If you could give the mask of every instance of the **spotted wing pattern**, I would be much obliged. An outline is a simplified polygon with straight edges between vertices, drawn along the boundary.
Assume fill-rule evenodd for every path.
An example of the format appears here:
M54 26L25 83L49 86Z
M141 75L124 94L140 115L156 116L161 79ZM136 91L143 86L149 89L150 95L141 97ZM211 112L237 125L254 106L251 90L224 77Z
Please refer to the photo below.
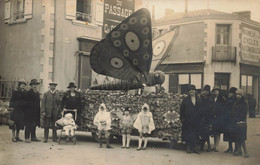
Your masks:
M177 36L179 33L179 26L172 28L168 31L159 36L154 39L153 40L153 58L151 67L151 71L157 70L156 69L156 67L161 64L161 63L166 57L170 55L171 51L171 50L173 47L174 41L175 41Z
M90 56L90 63L93 70L97 73L125 80L131 80L136 76L141 74L148 75L151 66L152 56L152 42L151 21L150 14L148 10L143 8L137 11L123 21L116 27L102 40L95 45L92 50Z

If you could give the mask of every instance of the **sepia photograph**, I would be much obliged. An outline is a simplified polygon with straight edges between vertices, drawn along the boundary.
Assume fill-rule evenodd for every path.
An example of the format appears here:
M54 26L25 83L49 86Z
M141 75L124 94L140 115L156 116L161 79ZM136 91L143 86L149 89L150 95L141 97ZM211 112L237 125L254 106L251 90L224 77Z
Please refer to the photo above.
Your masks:
M260 0L0 0L0 165L6 165L260 165Z

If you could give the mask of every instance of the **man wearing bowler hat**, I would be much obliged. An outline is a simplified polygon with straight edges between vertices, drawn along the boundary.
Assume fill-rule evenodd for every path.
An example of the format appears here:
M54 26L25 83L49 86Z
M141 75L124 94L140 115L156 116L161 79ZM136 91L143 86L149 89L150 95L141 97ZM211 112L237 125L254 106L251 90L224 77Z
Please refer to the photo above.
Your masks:
M29 85L31 86L31 88L27 93L26 97L27 103L27 108L25 112L25 118L24 116L25 122L24 120L25 126L25 141L26 143L30 143L32 141L38 142L41 141L37 139L36 136L36 127L39 126L40 126L40 95L37 89L39 84L41 84L36 80L38 79L32 79Z
M44 133L44 143L47 143L48 139L49 133L50 124L52 124L52 129L53 141L56 142L57 140L57 133L55 125L55 123L58 119L61 101L58 91L56 91L56 89L57 83L53 82L52 81L49 85L50 90L44 93L42 101L42 107L41 112L45 122Z

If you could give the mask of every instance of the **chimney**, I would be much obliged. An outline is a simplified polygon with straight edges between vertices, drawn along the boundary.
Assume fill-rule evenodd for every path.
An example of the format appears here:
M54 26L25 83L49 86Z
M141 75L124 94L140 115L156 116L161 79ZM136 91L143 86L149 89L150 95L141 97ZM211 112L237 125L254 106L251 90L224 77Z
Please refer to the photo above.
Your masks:
M185 13L189 12L188 11L188 0L185 0Z
M232 14L238 15L239 16L250 20L251 18L251 11L242 11L238 12L233 12Z

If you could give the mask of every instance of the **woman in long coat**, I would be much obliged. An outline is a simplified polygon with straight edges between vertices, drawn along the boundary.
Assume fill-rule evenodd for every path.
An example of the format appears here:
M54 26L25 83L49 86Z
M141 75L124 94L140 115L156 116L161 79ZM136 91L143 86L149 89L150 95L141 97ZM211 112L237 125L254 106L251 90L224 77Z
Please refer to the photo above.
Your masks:
M201 153L197 150L197 146L199 143L199 110L200 100L198 96L196 95L195 91L196 89L194 85L190 85L189 88L189 95L185 98L183 100L180 107L180 119L182 123L182 141L185 141L186 143L186 151L189 155L190 154L192 149L194 153Z
M246 121L247 117L247 113L248 105L244 97L244 93L243 90L239 89L236 92L237 102L234 104L233 109L234 128L234 132L233 132L235 143L237 144L238 148L238 149L234 154L235 156L242 155L242 153L241 146L243 149L245 158L249 157L246 147L245 141L247 138L247 125Z
M200 127L201 131L200 130L201 142L201 151L203 151L205 143L206 141L208 146L207 152L209 152L211 151L210 140L209 136L211 135L212 123L213 116L212 107L212 103L210 99L210 87L209 85L205 85L202 92L201 93L200 97L201 101L201 105L199 108Z
M214 86L212 93L211 101L213 102L213 113L212 130L214 138L214 146L213 151L217 152L218 151L217 148L219 144L220 140L220 134L224 132L224 122L225 124L224 117L225 109L224 105L225 103L225 99L220 93L220 89L218 86Z
M236 102L237 101L235 91L236 93L237 88L233 87L231 87L228 92L228 97L225 106L224 118L225 122L224 128L223 141L227 141L228 143L228 149L224 152L226 153L233 152L232 142L234 142L234 140L232 138L232 129L233 125L232 114L232 110L233 106ZM236 151L236 148L235 149Z
M19 137L19 131L24 129L24 114L26 107L26 92L25 88L26 86L26 82L22 80L21 79L18 83L18 87L17 88L13 93L11 97L10 104L10 108L13 108L14 111L11 113L10 118L14 123L15 124L9 125L10 130L11 128L12 130L12 140L13 142L22 141Z
M64 108L69 109L77 109L77 115L76 124L80 125L81 113L82 108L81 101L81 95L78 91L74 90L76 89L76 84L75 86L74 82L70 82L68 87L67 88L69 89L65 94L62 99L62 101L61 108L64 109Z

